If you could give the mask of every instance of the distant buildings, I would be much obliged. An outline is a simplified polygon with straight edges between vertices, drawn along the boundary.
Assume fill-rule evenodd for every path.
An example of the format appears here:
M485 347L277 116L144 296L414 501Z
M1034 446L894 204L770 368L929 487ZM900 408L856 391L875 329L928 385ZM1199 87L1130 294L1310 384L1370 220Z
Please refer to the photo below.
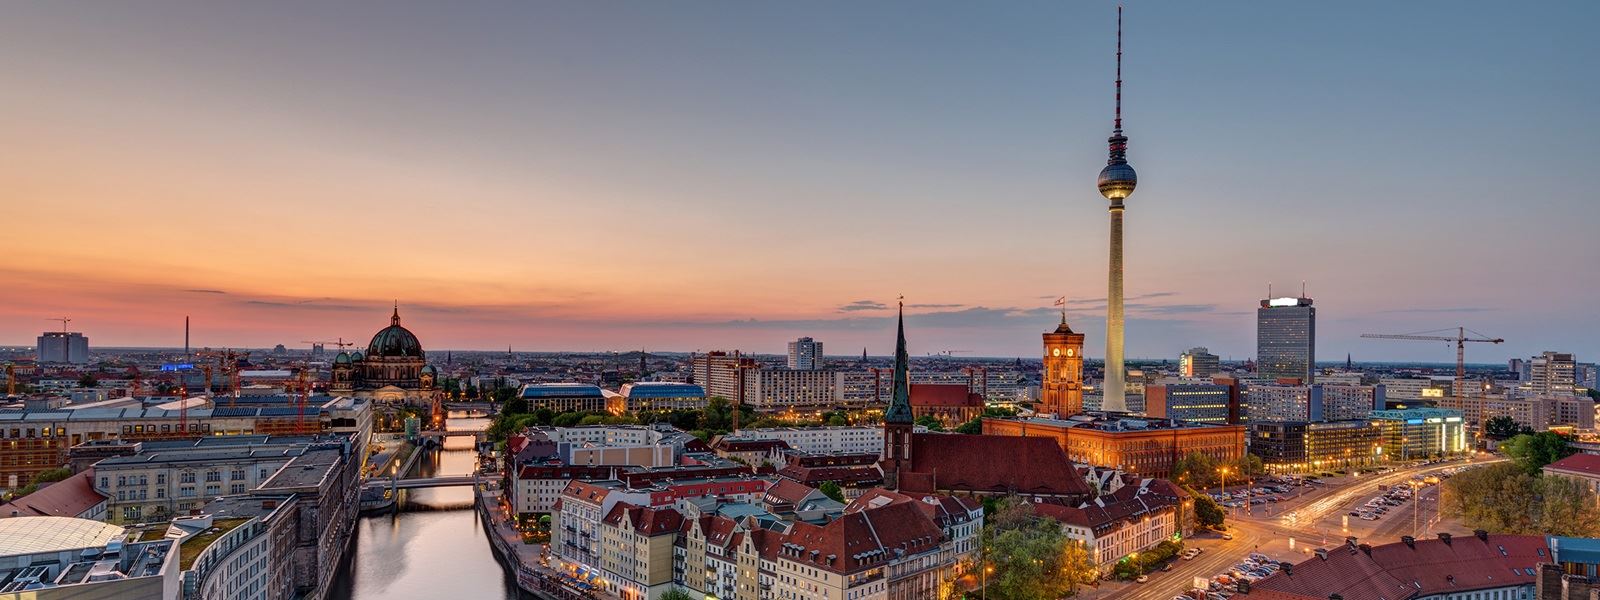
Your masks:
M1245 402L1250 406L1249 419L1252 423L1265 422L1298 422L1326 420L1322 385L1305 385L1293 378L1271 383L1250 384L1244 389Z
M1297 378L1306 383L1315 383L1315 309L1311 298L1281 297L1261 300L1257 313L1257 372L1260 377L1270 379Z
M633 414L642 412L680 410L698 410L705 407L708 399L705 389L699 385L686 383L664 382L625 383L617 395L607 398L608 410L614 414Z
M1166 380L1145 386L1145 411L1148 416L1173 420L1217 424L1240 424L1246 417L1246 408L1242 402L1238 380L1230 377L1217 377L1209 382L1198 380Z
M1206 347L1195 347L1180 355L1179 362L1179 376L1187 378L1209 378L1220 370L1220 357L1210 353Z
M914 418L931 417L938 420L945 428L953 428L981 416L985 408L984 398L980 394L972 392L967 384L963 383L954 384L910 384L910 400Z
M558 413L569 412L598 412L607 410L613 394L606 391L595 385L580 383L542 383L523 385L519 393L521 398L527 402L530 409L545 408Z
M824 361L823 342L815 341L810 337L802 337L788 343L787 367L792 370L811 370L823 368Z
M88 364L89 360L88 339L82 334L78 332L44 332L37 339L37 356L40 363Z
M1527 386L1533 395L1547 396L1552 395L1570 395L1575 393L1577 363L1572 354L1546 351L1528 361L1530 374Z

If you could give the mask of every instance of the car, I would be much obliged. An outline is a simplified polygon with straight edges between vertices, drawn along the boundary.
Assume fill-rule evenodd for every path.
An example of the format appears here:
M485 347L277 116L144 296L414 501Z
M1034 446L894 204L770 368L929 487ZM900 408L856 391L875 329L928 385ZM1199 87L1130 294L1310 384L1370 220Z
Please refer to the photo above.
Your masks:
M1149 581L1149 575L1141 575L1135 579L1135 582L1140 584L1145 583Z
M1160 568L1161 571L1166 572L1170 572L1172 569L1172 562L1168 562L1163 564Z
M1230 533L1225 533L1221 536L1223 540L1232 540L1234 539L1232 534Z
M1350 516L1355 516L1359 517L1361 513L1357 511L1351 511L1347 514Z

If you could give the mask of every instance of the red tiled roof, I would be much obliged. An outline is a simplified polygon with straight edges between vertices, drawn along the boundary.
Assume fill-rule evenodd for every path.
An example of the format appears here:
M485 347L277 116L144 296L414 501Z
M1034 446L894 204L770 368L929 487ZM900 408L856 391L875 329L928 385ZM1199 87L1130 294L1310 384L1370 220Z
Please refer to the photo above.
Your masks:
M1594 455L1580 453L1556 461L1544 467L1547 470L1555 470L1596 477L1600 477L1600 455Z
M785 441L773 439L747 440L732 440L721 438L714 445L714 449L718 451L735 452L766 451L787 449L791 447Z
M823 526L802 522L796 522L777 552L779 557L837 573L852 573L881 565L901 555L912 555L936 549L942 541L942 530L925 514L911 503L901 503L845 514Z
M1416 540L1413 544L1391 543L1366 549L1349 543L1327 550L1326 557L1314 557L1259 581L1251 586L1250 600L1322 600L1337 592L1345 600L1402 600L1408 598L1534 584L1539 563L1550 562L1550 553L1543 536L1507 535L1459 535L1445 541L1441 539Z
M819 485L824 482L831 481L842 484L857 484L883 480L882 473L876 465L835 466L829 467L807 467L791 464L776 472L781 478L790 479L806 485Z
M653 536L667 534L676 534L683 525L683 516L672 508L658 508L644 507L624 502L618 502L602 521L612 526L627 527L640 534L647 536Z
M0 506L0 518L12 517L14 511L18 517L35 516L53 516L76 517L87 512L96 505L108 499L94 490L91 483L92 471L86 471L74 475L64 480L50 484L32 493Z
M971 393L967 384L943 384L926 383L922 384L909 384L910 404L915 407L983 407L983 399L981 395Z
M1058 444L1049 438L925 433L914 434L911 472L931 474L936 490L1014 493L1032 495L1089 495L1091 490ZM901 489L907 489L907 482L902 474ZM934 491L920 488L908 488L920 491Z
M818 491L814 488L786 478L781 478L766 490L766 496L769 500L794 505L798 504L811 494Z

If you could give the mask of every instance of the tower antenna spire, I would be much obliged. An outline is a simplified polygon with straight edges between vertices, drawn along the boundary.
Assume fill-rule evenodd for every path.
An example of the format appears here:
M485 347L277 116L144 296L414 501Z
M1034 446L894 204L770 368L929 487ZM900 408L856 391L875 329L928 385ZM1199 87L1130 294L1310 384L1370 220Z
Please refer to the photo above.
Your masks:
M1116 64L1116 83L1114 131L1120 134L1122 127L1121 103L1122 78L1121 73L1122 51L1122 12L1123 8L1119 3L1118 8L1117 33Z

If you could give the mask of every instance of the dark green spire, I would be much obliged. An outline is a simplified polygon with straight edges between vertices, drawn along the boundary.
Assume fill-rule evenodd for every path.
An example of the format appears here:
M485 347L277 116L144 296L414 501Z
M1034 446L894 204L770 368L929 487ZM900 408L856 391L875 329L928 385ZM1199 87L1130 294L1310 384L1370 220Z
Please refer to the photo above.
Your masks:
M898 328L893 377L893 393L891 403L885 414L885 423L911 424L914 420L909 402L908 359L903 319L903 299L899 305Z

